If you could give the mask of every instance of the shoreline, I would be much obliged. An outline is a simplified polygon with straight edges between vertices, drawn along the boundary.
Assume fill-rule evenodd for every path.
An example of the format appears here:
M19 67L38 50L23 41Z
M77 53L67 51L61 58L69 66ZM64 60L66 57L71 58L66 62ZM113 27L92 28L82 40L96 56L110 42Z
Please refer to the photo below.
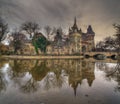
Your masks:
M117 63L118 61L119 60L115 60L108 58L107 58L104 60L97 60L93 58L84 58L84 56L24 56L10 55L11 56L6 55L2 55L1 57L0 55L0 61L1 59L4 60L16 60L14 59L23 60L70 60L70 59L74 60L78 59L90 62L90 61L93 62L104 62L113 63Z
M7 56L9 55L3 55L1 56L0 57L2 59L7 59L5 58L10 59L83 59L85 57L83 56L23 56L13 55Z

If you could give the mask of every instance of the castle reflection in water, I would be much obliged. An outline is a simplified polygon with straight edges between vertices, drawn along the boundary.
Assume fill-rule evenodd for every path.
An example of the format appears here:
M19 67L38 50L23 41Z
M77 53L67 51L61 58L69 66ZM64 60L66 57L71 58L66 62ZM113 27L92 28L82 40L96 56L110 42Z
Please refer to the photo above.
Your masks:
M7 71L7 75L5 75L0 71L0 87L2 91L2 88L5 88L5 77L7 76L9 79L10 80L14 81L15 84L19 86L20 89L24 92L32 92L37 91L38 88L39 90L40 84L41 82L43 87L43 88L47 90L48 90L51 88L60 88L64 85L68 83L70 87L73 88L74 93L76 96L76 90L79 84L80 85L81 85L83 80L86 79L88 83L88 86L92 86L92 84L95 78L94 70L95 68L95 63L88 62L79 60L10 60L8 61L2 61L0 64L0 69L1 69L7 65L6 67L8 68Z

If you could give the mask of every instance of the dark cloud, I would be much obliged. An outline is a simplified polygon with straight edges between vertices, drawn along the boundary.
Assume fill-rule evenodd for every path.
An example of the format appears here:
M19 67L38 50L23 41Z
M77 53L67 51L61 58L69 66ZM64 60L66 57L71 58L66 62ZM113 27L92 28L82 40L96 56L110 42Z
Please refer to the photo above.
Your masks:
M120 1L120 0L0 0L0 12L3 17L4 17L11 27L19 26L19 25L25 21L34 21L38 22L41 26L49 25L54 26L59 26L68 27L72 25L73 23L73 19L76 15L78 22L78 24L82 29L84 32L86 28L90 23L93 26L94 30L96 33L96 40L102 39L104 37L108 35L110 35L114 33L114 30L112 26L113 23L120 23L120 15L119 10L120 12L120 5L119 7Z

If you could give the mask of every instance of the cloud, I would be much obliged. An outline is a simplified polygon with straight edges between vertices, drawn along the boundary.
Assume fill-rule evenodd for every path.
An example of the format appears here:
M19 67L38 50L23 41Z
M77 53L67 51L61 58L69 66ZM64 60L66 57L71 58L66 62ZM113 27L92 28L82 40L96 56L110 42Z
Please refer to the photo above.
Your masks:
M120 5L120 0L0 0L0 12L2 15L4 17L11 27L19 26L22 23L26 21L34 21L38 23L42 26L48 25L55 26L63 26L64 28L68 27L67 28L73 24L73 19L76 15L78 22L78 24L82 29L84 32L89 24L91 24L92 25L94 30L96 33L96 40L102 39L104 37L108 35L110 35L114 33L114 30L112 26L113 23L120 23L120 13L119 15L120 8L119 3Z

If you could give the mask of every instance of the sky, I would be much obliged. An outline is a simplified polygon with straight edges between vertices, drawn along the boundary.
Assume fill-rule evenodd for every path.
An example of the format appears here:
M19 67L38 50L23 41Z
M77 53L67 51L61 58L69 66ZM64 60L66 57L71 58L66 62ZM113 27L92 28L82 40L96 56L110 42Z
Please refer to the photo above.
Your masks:
M0 0L0 14L5 20L9 25L9 27L13 29L14 28L18 27L23 23L26 21L33 21L37 23L42 27L49 25L53 27L55 26L60 27L60 26L63 27L64 30L67 31L69 27L72 27L74 21L74 17L78 18L77 19L77 23L79 27L80 28L81 28L83 32L86 32L88 25L92 25L93 29L96 34L95 39L96 42L103 39L104 37L115 34L115 31L112 25L115 23L116 23L120 24L120 0Z

